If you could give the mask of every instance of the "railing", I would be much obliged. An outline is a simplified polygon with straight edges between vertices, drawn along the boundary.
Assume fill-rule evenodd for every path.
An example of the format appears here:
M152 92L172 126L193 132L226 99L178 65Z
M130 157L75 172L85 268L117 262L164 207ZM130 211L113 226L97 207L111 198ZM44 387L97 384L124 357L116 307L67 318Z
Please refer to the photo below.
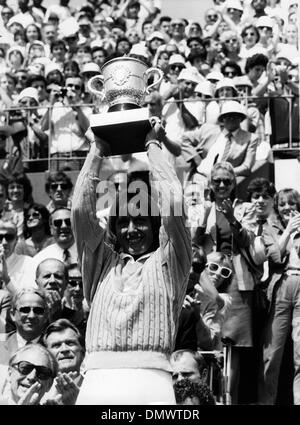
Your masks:
M202 102L202 107L204 104L203 113L200 124L206 122L206 112L208 104L212 102L216 102L220 104L226 100L239 100L246 108L256 104L260 101L267 101L268 106L268 110L273 111L276 106L276 101L284 101L288 103L285 109L288 114L281 118L287 120L287 129L286 140L280 141L276 143L277 122L272 121L271 116L271 145L274 152L298 152L300 155L300 148L299 137L300 133L299 114L299 97L292 95L286 95L282 96L245 96L205 99L200 97L192 99L184 99L184 102ZM49 125L47 132L48 138L48 153L47 157L38 155L33 157L31 148L32 140L29 140L29 135L23 137L22 142L22 149L24 157L23 161L34 171L35 165L38 170L40 164L42 168L51 170L58 169L61 161L71 162L72 161L83 161L85 156L79 156L71 151L64 154L53 157L51 153L51 149L53 137L53 126ZM32 116L37 116L36 124L40 126L48 112L50 124L52 121L53 108L70 108L66 105L57 105L53 106L47 105L40 105L36 107L9 108L2 111L5 117L2 123L21 122L34 133L30 124ZM87 107L91 108L91 112L97 112L97 108L95 104L77 104L71 106ZM180 100L176 101L173 99L165 101L165 104L174 103L179 103L180 108ZM13 118L15 113L21 112L22 116ZM294 108L298 108L298 116L294 115ZM295 132L295 124L297 124L297 128ZM84 143L85 138L84 135L82 138ZM33 110L38 113L32 114ZM44 115L39 115L41 111ZM282 138L285 139L285 133ZM88 148L87 142L85 147ZM298 118L298 123L295 122Z

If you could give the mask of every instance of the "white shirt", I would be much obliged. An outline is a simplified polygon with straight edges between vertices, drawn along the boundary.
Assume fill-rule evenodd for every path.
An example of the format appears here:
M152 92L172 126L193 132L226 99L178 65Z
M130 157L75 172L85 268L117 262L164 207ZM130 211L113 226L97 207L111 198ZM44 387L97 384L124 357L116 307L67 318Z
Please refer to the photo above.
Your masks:
M60 247L57 243L54 243L45 248L33 257L34 267L34 272L35 272L38 265L44 260L52 258L57 259L63 262L64 262L64 249ZM73 245L68 249L68 250L70 254L70 262L71 264L76 263L78 263L78 255L76 246L74 241Z
M210 173L215 163L221 162L225 147L226 145L227 139L226 135L229 133L225 130L223 130L217 138L216 142L213 145L209 150L207 156L202 160L201 164L197 167L197 171L201 174L208 176ZM233 132L232 131L233 138L234 137L239 129L238 129Z
M18 290L29 287L36 287L35 280L35 274L34 263L32 257L25 255L19 255L14 253L6 259L7 267L9 276L14 287Z

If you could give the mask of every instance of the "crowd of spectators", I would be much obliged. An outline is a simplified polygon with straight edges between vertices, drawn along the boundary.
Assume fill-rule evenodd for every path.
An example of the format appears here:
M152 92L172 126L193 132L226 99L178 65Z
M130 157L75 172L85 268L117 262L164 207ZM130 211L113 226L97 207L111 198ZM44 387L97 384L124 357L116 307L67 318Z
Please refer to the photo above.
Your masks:
M232 404L280 404L281 392L285 403L300 404L299 304L300 300L300 195L294 188L276 189L269 176L255 177L255 170L273 161L272 150L278 146L299 148L299 64L297 14L298 2L294 0L214 0L201 21L162 15L161 0L88 0L77 8L69 7L69 0L45 8L40 0L20 0L12 7L0 0L0 404L193 404L197 405ZM89 92L88 82L106 62L125 55L130 56L162 70L164 75L160 85L146 94L143 106L148 107L152 128L144 141L146 152L110 158L108 145L94 136L89 128L90 114L107 112L108 106L103 96ZM27 172L46 171L43 196L50 198L46 206L37 199ZM139 202L147 204L146 212L136 206L131 185L139 189ZM231 367L224 379L224 346L230 354ZM99 183L106 181L109 190L101 192ZM241 193L238 186L246 182L246 189ZM80 171L77 178L68 171ZM175 209L184 203L180 215ZM171 207L166 215L163 206Z

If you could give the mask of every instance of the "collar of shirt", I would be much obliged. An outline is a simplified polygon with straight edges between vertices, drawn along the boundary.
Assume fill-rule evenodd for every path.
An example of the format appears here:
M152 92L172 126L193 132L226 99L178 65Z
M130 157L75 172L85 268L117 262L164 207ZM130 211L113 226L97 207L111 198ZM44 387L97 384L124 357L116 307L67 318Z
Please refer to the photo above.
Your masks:
M150 257L151 253L148 253L141 256L136 260L129 254L125 253L121 253L120 255L120 259L126 263L129 262L139 262L143 263Z
M27 343L29 341L26 341L17 331L16 335L18 348L20 348L24 347ZM38 337L30 341L30 343L37 343L40 337L39 335Z
M229 131L224 128L222 132L223 132L224 136L227 137L230 132L232 134L235 139L236 137L236 136L239 130L240 130L239 128L232 132Z

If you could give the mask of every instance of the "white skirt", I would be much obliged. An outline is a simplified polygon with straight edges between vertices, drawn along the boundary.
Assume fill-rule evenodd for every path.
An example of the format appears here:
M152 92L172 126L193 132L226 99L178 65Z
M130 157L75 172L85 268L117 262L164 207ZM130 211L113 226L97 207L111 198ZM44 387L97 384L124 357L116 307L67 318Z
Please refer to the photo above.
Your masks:
M78 405L136 405L157 404L176 405L172 381L171 373L162 370L152 369L122 368L124 369L91 369L86 372L84 378L76 403Z

